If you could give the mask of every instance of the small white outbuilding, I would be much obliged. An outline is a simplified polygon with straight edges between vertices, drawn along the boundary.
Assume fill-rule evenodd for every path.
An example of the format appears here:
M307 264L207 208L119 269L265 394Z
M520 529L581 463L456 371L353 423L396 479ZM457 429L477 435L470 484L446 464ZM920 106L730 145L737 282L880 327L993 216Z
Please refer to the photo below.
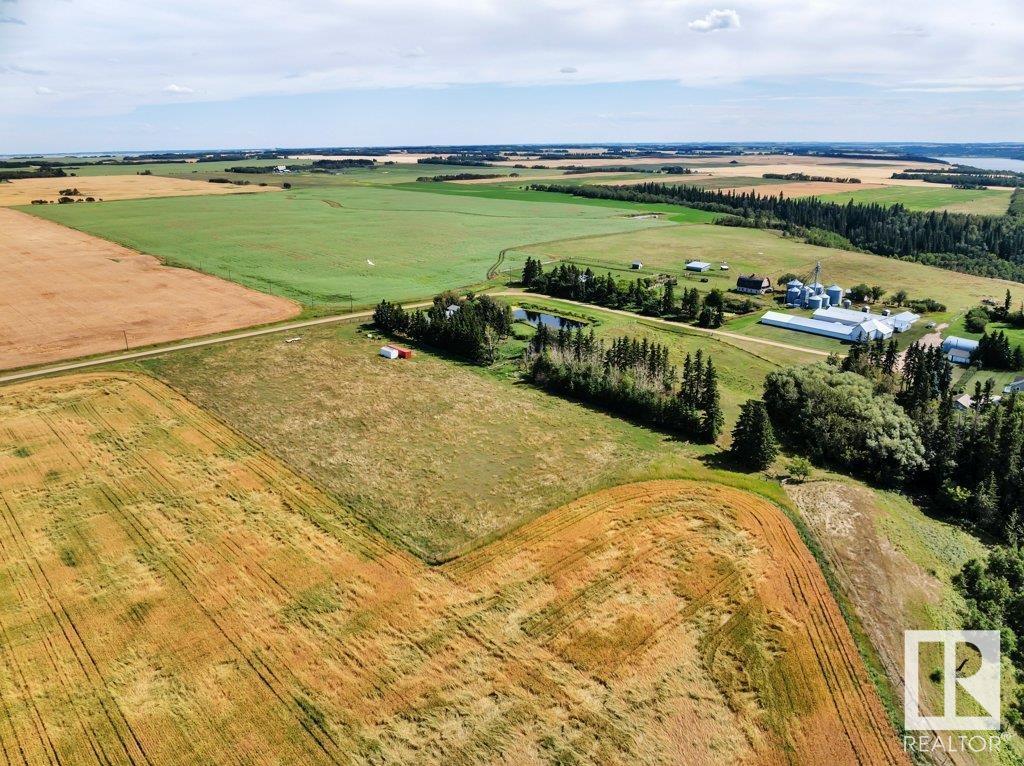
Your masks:
M380 356L390 360L398 359L399 355L398 350L390 346L383 346L379 351Z

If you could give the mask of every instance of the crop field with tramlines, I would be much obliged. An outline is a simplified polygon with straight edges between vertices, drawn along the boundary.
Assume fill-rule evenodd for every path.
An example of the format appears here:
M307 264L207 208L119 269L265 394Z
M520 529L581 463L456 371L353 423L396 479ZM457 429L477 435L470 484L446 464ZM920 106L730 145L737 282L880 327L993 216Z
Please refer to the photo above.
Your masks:
M361 518L164 385L144 376L103 374L12 387L0 393L0 737L6 763L536 763L900 763L904 760L845 625L814 560L781 510L763 498L720 485L685 480L623 485L576 500L443 567L431 568L380 538Z

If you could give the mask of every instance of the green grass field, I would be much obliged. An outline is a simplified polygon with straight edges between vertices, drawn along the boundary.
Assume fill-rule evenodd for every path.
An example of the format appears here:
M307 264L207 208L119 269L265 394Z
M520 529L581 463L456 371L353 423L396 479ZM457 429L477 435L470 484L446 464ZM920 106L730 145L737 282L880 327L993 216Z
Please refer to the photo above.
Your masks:
M215 197L186 197L110 202L99 205L28 207L26 211L157 256L171 264L189 267L224 277L253 288L304 302L348 306L349 296L355 305L373 304L381 298L406 299L427 297L443 290L483 283L490 268L498 263L505 248L540 242L665 226L665 220L629 218L632 207L575 204L561 194L557 205L524 195L510 199L409 192L387 188L351 185L310 189L293 189L285 193ZM450 186L443 184L414 184L416 188ZM522 268L511 261L503 268Z
M994 189L976 190L958 189L942 186L930 188L907 186L893 186L885 188L868 189L820 196L822 200L841 204L845 204L851 200L857 204L875 204L890 205L901 203L909 210L915 211L938 210L985 215L1001 215L1006 214L1012 192L1007 189Z

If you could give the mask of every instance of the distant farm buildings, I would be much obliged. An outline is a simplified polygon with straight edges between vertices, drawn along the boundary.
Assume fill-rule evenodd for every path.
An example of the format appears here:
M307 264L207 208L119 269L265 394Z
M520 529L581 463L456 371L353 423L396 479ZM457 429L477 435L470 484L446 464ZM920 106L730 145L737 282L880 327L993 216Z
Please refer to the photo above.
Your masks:
M631 263L631 269L636 270L640 270L644 267L642 261L636 260Z
M942 352L946 355L947 359L953 363L966 365L970 364L972 356L978 348L978 341L954 336L949 336L943 340L941 348Z
M700 272L707 272L711 267L711 263L700 261L692 261L686 264L685 269L689 271Z
M765 276L758 276L754 274L747 276L739 276L736 283L736 290L741 293L758 295L772 292L771 280Z

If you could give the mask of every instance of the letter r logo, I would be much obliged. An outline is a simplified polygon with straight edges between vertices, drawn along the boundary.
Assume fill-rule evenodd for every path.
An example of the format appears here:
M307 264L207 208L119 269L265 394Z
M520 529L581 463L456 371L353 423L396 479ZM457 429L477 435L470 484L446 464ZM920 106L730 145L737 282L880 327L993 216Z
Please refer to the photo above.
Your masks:
M972 730L998 730L1000 725L1000 635L998 631L913 630L904 632L905 717L904 725L907 730L965 731ZM920 648L922 644L939 644L942 652L942 716L925 716L921 711ZM958 647L965 644L975 647L980 655L980 665L969 675L957 675L964 671L957 661ZM957 715L958 689L969 697L986 715Z

